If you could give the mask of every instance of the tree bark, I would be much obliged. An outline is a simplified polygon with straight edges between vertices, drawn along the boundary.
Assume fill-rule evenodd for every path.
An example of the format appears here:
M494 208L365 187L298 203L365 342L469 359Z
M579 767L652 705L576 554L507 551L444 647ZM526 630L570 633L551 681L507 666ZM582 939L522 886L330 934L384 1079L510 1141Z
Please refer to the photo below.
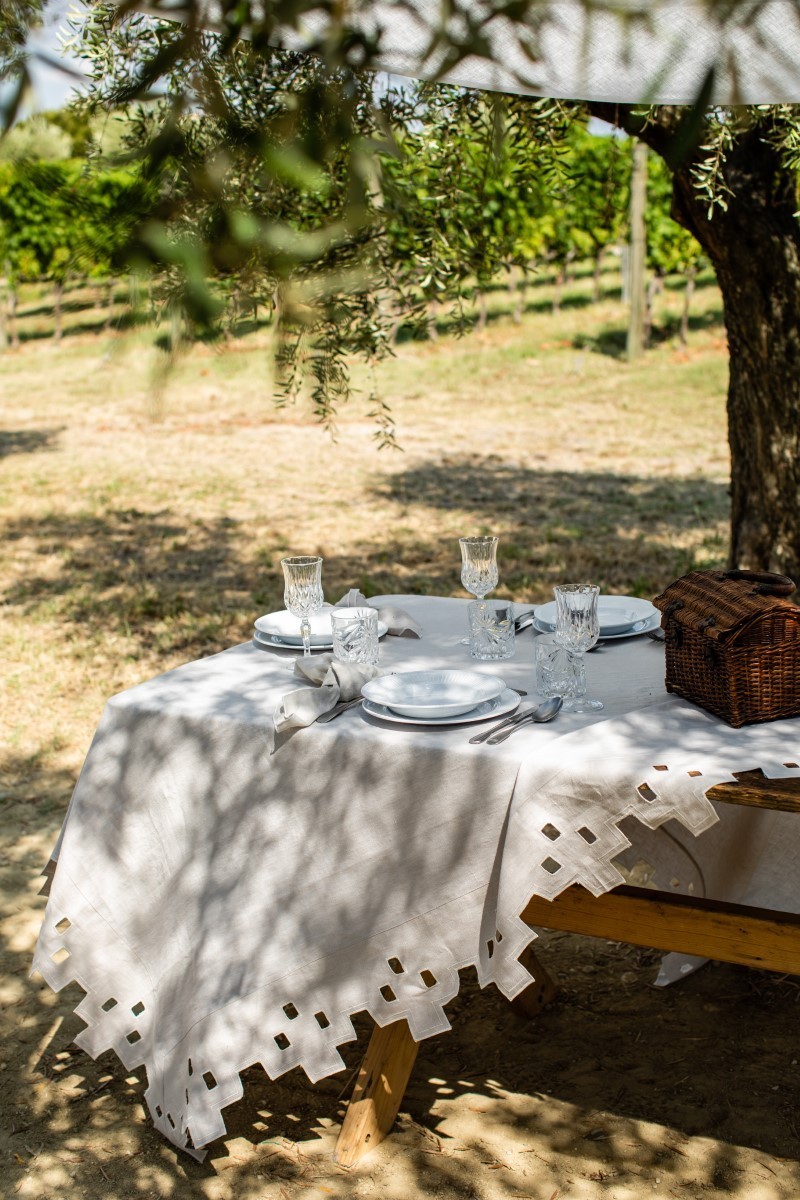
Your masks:
M520 291L523 274L518 275L515 266L510 262L505 265L508 273L508 291L511 310L512 320L514 324L521 324L522 318L522 302L520 298Z
M626 346L628 361L634 361L641 356L648 344L649 338L648 305L650 298L646 286L647 233L645 220L647 196L647 164L648 146L643 140L637 139L633 146L631 174L629 219L630 223L630 277L629 281L630 307Z
M427 331L429 340L434 342L438 341L438 320L439 306L438 302L434 300L430 300L428 304L427 313Z
M103 328L104 333L108 331L113 320L114 312L115 286L113 277L106 282L106 315Z
M554 316L560 314L562 294L567 272L566 264L563 263L559 265L554 281L554 287L552 301L552 312Z
M781 571L800 581L800 372L800 230L797 219L796 177L782 166L777 152L754 130L738 138L724 173L733 192L726 212L716 212L710 220L686 167L674 174L674 214L698 239L714 265L723 299L730 358L728 401L728 436L731 455L731 535L730 558L732 565Z
M654 302L659 289L659 278L654 272L647 281L645 291L645 300L641 334L642 338L642 346L645 351L650 348L653 324Z
M521 273L517 281L517 298L513 316L515 324L521 324L525 313L527 298L527 292L529 281L528 266L527 264L521 268Z
M673 217L696 237L713 264L722 296L729 351L728 435L731 457L731 519L730 564L736 566L779 571L800 582L800 228L797 217L796 174L782 162L779 150L769 141L769 117L757 126L736 131L722 171L729 191L726 210L716 207L709 217L707 200L698 194L692 170L703 150L673 171ZM676 122L676 111L666 108L638 134L659 154L667 156ZM590 105L592 112L625 127L631 115L611 105Z

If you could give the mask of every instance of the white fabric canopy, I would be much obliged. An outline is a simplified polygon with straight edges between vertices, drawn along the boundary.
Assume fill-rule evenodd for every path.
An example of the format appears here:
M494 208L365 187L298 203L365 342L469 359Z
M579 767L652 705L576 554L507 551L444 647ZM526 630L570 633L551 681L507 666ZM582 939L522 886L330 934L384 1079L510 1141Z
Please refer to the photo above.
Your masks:
M368 31L380 33L380 63L387 71L413 78L432 79L483 89L549 97L627 103L685 103L695 101L711 66L717 70L711 100L718 104L792 102L800 99L800 9L794 0L740 0L729 14L713 13L703 0L630 0L590 4L582 0L545 0L533 5L526 24L494 16L492 0L468 0L455 8L445 27L453 42L462 39L468 14L486 40L487 56L471 56L443 71L445 49L435 45L441 14L440 5L428 0L381 0L363 6L355 22ZM323 29L323 19L306 18L306 44Z
M714 87L708 100L716 105L800 102L800 0L739 0L727 7L704 0L543 0L531 3L526 21L516 22L495 14L499 0L466 0L445 6L433 0L363 0L348 5L347 20L364 32L378 37L378 65L387 72L415 79L437 80L472 88L545 97L623 103L692 103L697 99L711 67L715 69ZM328 31L329 14L313 7L299 16L297 26L280 32L280 45L296 50L312 48ZM467 56L453 65L445 54L463 41L469 24L484 41L484 54ZM174 20L186 19L189 11L171 0L138 4L141 11ZM210 29L219 26L219 7L213 0L204 6L202 20Z

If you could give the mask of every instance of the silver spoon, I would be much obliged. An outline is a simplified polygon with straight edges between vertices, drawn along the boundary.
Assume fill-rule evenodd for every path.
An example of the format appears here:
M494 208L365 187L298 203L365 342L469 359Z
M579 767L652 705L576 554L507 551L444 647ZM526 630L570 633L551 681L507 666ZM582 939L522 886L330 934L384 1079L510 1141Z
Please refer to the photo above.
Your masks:
M555 696L536 709L522 717L518 722L507 728L493 733L487 740L487 745L495 745L502 742L524 725L536 723L545 723L554 718L563 705L563 699L559 696Z
M519 723L527 720L537 718L537 714L544 712L552 702L549 701L542 705L526 709L522 712L515 712L508 717L473 736L468 740L472 744L478 744L488 740L495 734L509 727L514 727ZM559 697L559 708L561 702Z

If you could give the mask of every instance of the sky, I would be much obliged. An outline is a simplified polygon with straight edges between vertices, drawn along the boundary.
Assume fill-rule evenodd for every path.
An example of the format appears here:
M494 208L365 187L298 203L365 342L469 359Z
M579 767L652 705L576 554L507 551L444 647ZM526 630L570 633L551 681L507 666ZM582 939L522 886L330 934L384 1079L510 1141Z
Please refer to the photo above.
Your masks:
M80 72L80 62L73 58L62 58L59 40L59 29L65 27L67 15L71 9L77 7L73 0L50 0L46 8L44 26L32 35L29 41L30 48L34 53L30 64L34 82L34 93L25 109L29 112L61 108L70 100L72 92L79 86L79 81L56 66L43 62L35 55L37 51L56 63L61 62Z

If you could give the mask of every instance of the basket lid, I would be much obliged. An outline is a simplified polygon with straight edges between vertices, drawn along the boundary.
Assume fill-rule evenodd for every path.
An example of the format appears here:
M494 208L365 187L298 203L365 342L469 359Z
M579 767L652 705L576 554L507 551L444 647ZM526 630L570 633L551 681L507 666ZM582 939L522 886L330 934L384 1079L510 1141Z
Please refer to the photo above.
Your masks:
M764 572L707 570L691 572L670 584L653 602L666 618L672 618L682 625L704 633L713 640L726 641L743 633L758 621L783 617L800 624L800 607L784 599L796 589L793 581L787 577Z

